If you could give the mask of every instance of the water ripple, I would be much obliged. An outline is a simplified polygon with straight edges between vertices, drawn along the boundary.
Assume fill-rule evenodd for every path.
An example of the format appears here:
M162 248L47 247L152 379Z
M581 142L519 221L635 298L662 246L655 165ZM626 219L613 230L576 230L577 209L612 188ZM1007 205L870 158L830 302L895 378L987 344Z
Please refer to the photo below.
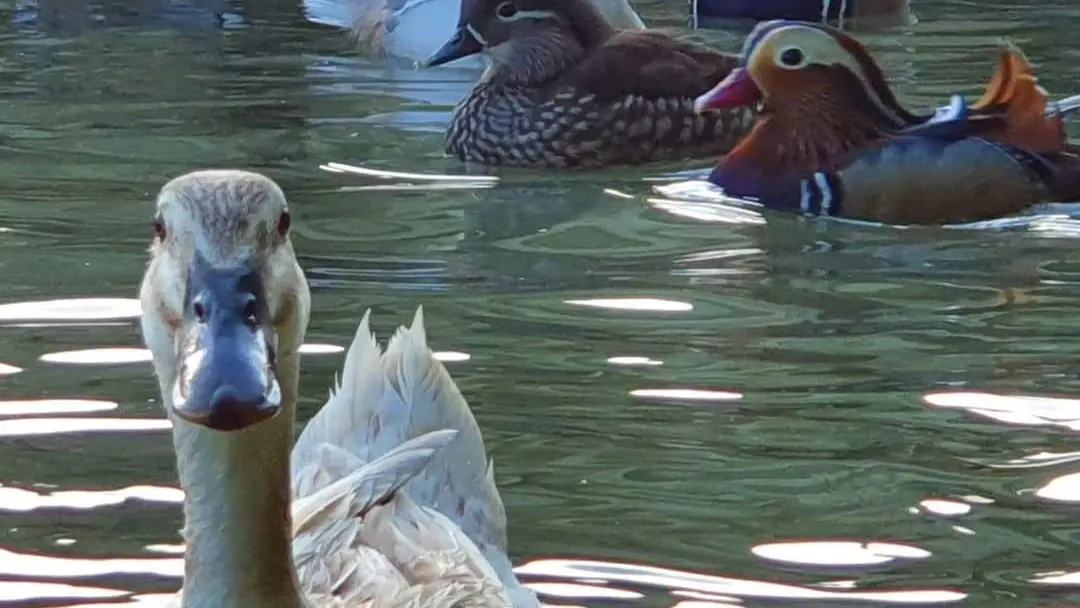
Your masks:
M855 591L842 590L834 591L800 586L707 575L642 565L586 560L549 559L534 561L516 568L515 572L522 575L603 581L605 585L620 583L653 589L690 591L723 595L741 598L753 598L779 600L821 600L865 602L880 605L942 604L962 601L968 596L957 591L942 589Z

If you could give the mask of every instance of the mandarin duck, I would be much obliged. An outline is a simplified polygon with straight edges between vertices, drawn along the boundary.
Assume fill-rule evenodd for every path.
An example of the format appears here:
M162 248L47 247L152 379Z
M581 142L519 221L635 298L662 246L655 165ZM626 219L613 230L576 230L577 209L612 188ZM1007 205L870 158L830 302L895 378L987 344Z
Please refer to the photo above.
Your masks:
M700 113L757 105L762 112L751 132L715 167L708 180L733 197L754 199L771 208L897 224L943 224L999 218L1043 202L1080 199L1080 150L1066 142L1063 116L1080 108L1076 97L1050 104L1024 56L1012 46L1003 50L997 70L983 97L969 106L959 95L933 115L915 115L900 105L871 55L859 42L835 28L815 23L774 21L757 24L744 45L740 66L694 103Z
M493 63L472 90L454 109L446 140L446 152L462 160L493 165L559 168L587 168L709 155L728 151L753 124L753 109L744 107L703 117L694 113L693 100L735 68L739 57L673 38L657 31L619 31L587 0L464 0L456 33L426 64L437 66L484 51Z

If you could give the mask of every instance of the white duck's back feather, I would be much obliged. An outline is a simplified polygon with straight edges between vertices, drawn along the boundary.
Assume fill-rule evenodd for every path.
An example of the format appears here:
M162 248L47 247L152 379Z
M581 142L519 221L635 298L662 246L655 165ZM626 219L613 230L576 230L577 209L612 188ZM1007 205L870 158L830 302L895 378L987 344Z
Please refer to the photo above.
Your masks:
M340 385L305 429L293 450L295 557L302 587L317 598L333 595L352 607L360 597L392 597L408 592L416 595L417 606L451 606L455 597L466 606L540 606L534 594L518 583L506 554L506 518L481 435L470 409L448 373L427 346L422 311L418 309L411 327L398 329L383 354L372 336L367 313L347 353Z

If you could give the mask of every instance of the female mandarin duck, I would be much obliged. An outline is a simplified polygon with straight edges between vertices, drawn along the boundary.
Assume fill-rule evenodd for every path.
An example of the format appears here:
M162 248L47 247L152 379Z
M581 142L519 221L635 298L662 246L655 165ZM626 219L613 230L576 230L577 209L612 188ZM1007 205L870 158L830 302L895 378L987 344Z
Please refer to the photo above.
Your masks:
M708 179L733 197L758 199L767 207L899 224L940 224L999 218L1040 202L1080 199L1080 157L1078 149L1066 142L1062 116L1077 109L1076 97L1050 105L1021 53L1008 47L984 96L970 107L957 95L950 106L930 117L909 113L896 100L877 65L861 43L827 25L775 20L757 25L744 44L741 66L695 103L702 113L760 104L763 112L750 134L720 162Z
M311 21L351 31L364 55L381 57L395 57L415 61L424 61L439 49L440 45L454 34L456 21L461 10L461 0L305 0L304 7L307 16ZM589 0L614 27L621 29L644 29L644 24L627 0ZM479 56L454 63L455 67L483 68L483 63Z
M753 110L744 108L703 117L694 113L693 100L735 68L739 57L717 52L652 31L618 31L586 0L464 0L456 34L427 63L436 66L484 51L493 63L473 89L455 108L447 135L446 151L462 160L495 165L560 168L586 168L725 153L752 124Z
M294 608L324 606L347 608L539 608L537 597L517 582L506 554L505 514L477 424L451 377L428 349L420 311L410 328L399 330L383 353L373 340L366 315L346 355L341 384L292 446L300 370L299 352L309 320L310 292L289 239L290 214L279 186L261 175L239 171L199 171L172 180L159 193L151 258L140 288L142 326L172 430L184 500L185 578L180 600L185 608Z

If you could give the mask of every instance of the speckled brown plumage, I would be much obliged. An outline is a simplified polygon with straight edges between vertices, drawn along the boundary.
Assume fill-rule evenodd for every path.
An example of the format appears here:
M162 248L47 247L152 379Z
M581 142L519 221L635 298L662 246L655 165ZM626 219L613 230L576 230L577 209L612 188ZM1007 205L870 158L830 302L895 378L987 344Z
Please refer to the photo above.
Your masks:
M585 0L492 0L464 0L459 35L473 40L473 49L485 48L493 64L454 112L447 136L446 152L463 160L495 165L560 168L584 168L711 155L727 152L753 123L752 108L702 117L693 112L693 99L728 74L738 63L737 56L721 53L654 31L616 31ZM525 16L507 22L497 11Z
M767 207L818 215L831 215L898 224L944 224L1000 218L1041 202L1080 199L1080 154L1066 142L1061 113L1075 111L1075 104L1050 106L1022 52L1009 46L1003 50L995 75L982 98L972 105L958 98L934 116L912 114L899 105L869 53L851 37L826 25L786 21L758 24L743 50L743 65L698 101L699 109L726 108L762 102L764 111L751 133L720 161L709 180L733 196L758 200Z

